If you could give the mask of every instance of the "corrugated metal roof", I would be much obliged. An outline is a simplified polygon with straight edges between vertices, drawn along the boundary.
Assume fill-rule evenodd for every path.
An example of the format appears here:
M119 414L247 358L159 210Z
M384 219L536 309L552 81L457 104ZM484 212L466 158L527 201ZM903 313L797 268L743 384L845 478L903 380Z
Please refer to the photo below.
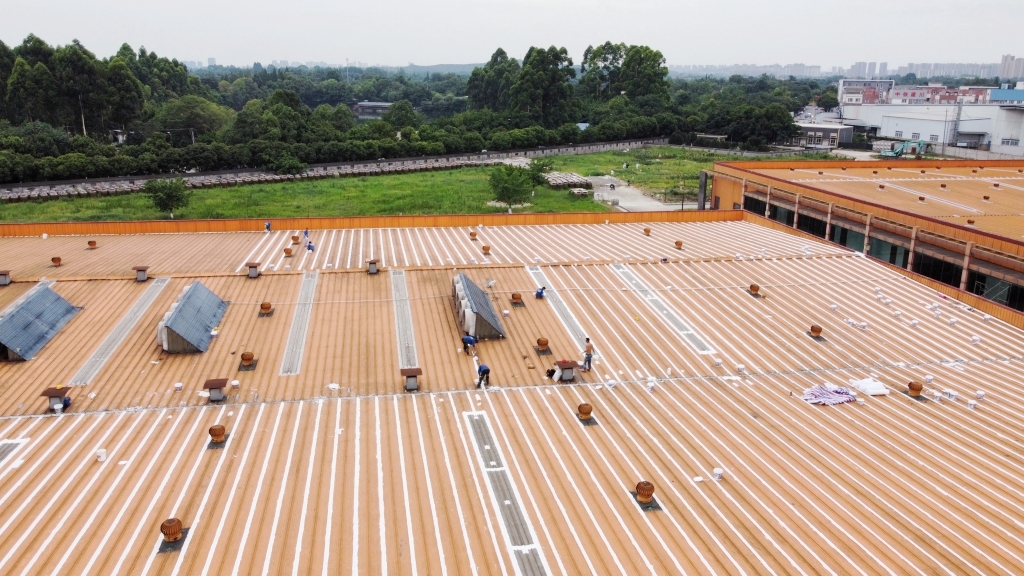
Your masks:
M166 326L201 351L206 351L213 337L211 333L213 329L218 326L227 308L227 303L222 300L200 282L196 281L192 284L168 319Z
M42 286L27 297L23 302L0 319L0 343L24 359L31 359L80 309L73 306L47 286Z
M498 332L502 338L507 336L495 311L490 301L485 293L463 273L459 273L470 304L471 310Z

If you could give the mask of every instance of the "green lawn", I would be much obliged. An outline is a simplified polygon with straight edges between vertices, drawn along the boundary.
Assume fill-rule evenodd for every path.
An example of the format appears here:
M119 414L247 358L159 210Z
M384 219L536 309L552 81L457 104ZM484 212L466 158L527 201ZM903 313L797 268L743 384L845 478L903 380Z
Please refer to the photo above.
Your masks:
M504 212L504 208L487 205L492 196L488 184L488 168L465 168L457 170L352 178L341 178L196 190L189 206L174 215L179 219L261 218L323 216L360 216L414 214L468 214ZM166 214L158 213L144 193L123 196L65 199L7 204L0 207L0 221L12 222L141 220L166 218ZM531 206L514 211L541 212L589 212L604 211L608 208L591 200L570 197L567 192L538 187Z
M175 214L178 219L267 218L288 217L498 213L505 209L487 204L492 197L488 184L489 168L464 168L456 170L354 178L341 178L196 190L190 205ZM607 175L614 169L616 176L652 194L660 194L672 189L695 197L699 172L716 161L752 159L669 147L653 147L628 151L554 157L554 169L588 176ZM0 205L0 222L113 221L162 219L168 215L157 212L145 194L133 194L124 196L81 198L16 203ZM609 210L606 206L591 200L570 197L567 192L538 187L530 207L516 208L516 212L596 212Z

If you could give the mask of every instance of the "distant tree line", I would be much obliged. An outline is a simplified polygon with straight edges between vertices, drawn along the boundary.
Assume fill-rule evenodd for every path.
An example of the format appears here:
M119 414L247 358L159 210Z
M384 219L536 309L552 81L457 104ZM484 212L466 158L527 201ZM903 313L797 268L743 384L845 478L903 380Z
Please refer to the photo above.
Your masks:
M664 56L650 47L610 43L589 47L577 67L564 48L530 48L520 61L499 48L487 63L467 77L454 74L409 75L376 69L278 69L255 64L251 68L213 67L193 73L178 61L124 44L113 57L99 59L77 41L55 48L32 34L13 49L0 41L0 182L10 182L167 173L256 167L290 174L304 169L307 164L497 150L661 136L677 143L696 142L700 133L725 134L731 147L759 148L789 138L795 129L790 114L821 95L825 89L813 81L777 80L766 77L669 81ZM356 121L351 105L363 100L395 102L381 120Z

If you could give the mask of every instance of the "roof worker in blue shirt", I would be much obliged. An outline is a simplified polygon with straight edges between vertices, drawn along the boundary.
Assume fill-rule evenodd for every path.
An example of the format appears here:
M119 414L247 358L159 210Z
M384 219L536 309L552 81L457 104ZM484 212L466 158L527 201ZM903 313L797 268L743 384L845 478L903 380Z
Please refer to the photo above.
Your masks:
M265 232L269 233L271 230L272 226L270 221L266 221L268 222L265 222Z
M486 385L490 386L489 385L489 380L490 368L485 364L479 364L478 370L479 380L476 387L479 389Z
M546 288L547 287L540 287L535 293L535 298L538 299L543 299Z
M462 341L464 349L464 352L469 353L469 350L472 346L474 355L475 355L476 351L476 347L477 341L474 337L467 333L466 335L462 337Z
M309 230L308 228L304 230L304 239L308 241L309 239Z
M311 241L309 242L308 242L306 247L309 252L313 252L315 249L314 245Z

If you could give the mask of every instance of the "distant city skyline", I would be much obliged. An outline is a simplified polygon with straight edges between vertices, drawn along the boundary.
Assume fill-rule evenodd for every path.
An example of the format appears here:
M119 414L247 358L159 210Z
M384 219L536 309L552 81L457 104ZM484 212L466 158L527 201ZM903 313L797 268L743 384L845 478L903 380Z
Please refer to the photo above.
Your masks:
M112 56L123 42L181 60L203 61L212 56L219 63L240 66L281 61L344 63L345 59L389 66L486 62L498 46L521 59L529 46L565 46L576 64L586 48L606 41L645 44L661 51L671 65L751 62L760 65L809 62L826 70L856 62L998 62L1002 54L1024 53L1024 42L1015 34L997 34L995 30L1024 30L1024 13L1018 0L976 0L969 4L958 2L863 0L855 5L833 5L805 0L784 0L768 3L757 0L724 0L708 3L691 0L506 0L502 2L379 0L373 3L329 3L312 0L295 0L286 6L264 0L183 0L170 4L109 0L83 3L66 0L40 0L5 5L0 25L0 39L12 46L32 32L52 44L67 44L76 38L100 57Z

